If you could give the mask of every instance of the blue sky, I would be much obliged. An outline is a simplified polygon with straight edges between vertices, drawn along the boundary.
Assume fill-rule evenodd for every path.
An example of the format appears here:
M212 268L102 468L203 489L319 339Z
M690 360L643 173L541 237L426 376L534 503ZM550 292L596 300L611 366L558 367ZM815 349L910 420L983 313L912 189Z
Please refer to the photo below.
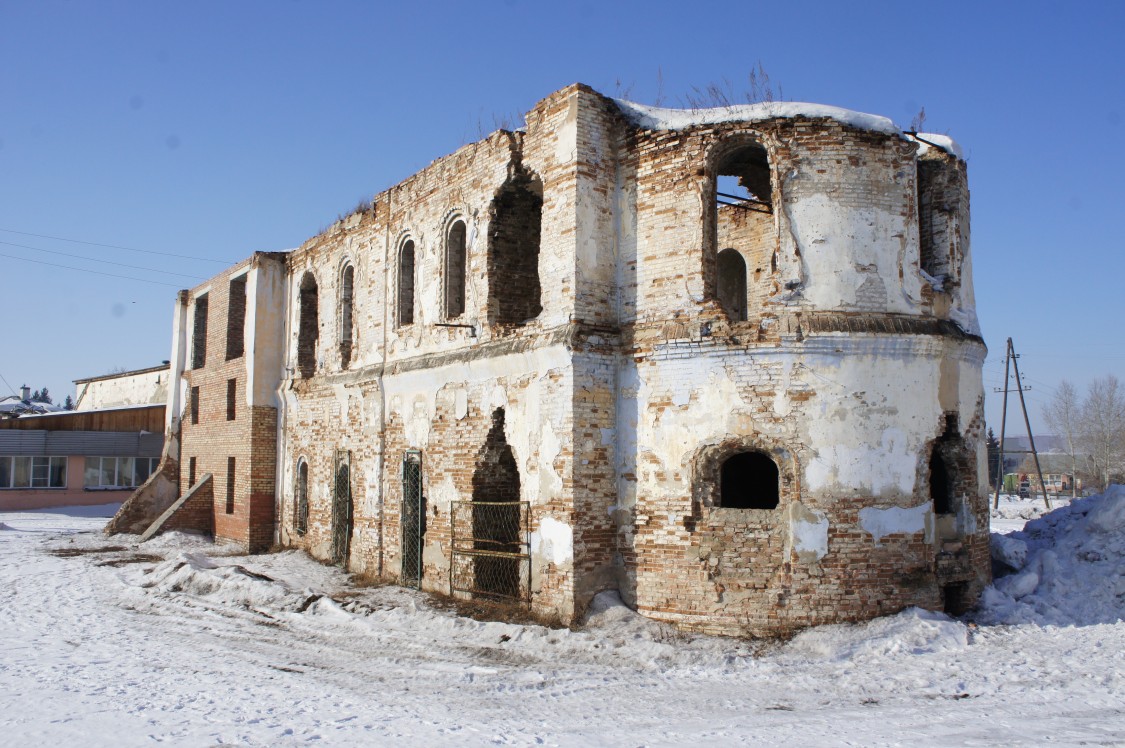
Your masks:
M533 3L525 0L381 4L371 2L0 2L0 261L2 265L0 387L47 386L58 401L73 391L72 379L157 364L169 356L173 295L250 253L296 247L357 203L527 110L547 94L576 81L648 104L662 94L671 106L693 87L728 79L738 91L759 60L787 99L825 103L888 116L905 128L924 105L927 130L950 133L966 149L972 194L974 271L979 313L990 352L985 371L989 422L998 428L1005 337L1013 336L1029 383L1033 424L1040 423L1039 406L1064 376L1083 388L1091 377L1125 373L1121 185L1125 175L1125 2L1083 2L690 4L679 2ZM129 280L39 264L45 262L145 280ZM47 239L44 235L145 251Z

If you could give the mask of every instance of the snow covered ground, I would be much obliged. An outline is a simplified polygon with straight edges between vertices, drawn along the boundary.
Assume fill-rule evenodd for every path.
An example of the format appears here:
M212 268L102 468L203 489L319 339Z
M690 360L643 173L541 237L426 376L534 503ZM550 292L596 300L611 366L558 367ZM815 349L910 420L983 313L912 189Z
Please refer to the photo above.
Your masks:
M109 509L0 513L0 739L7 745L359 745L689 745L710 742L757 745L1125 745L1125 488L1101 498L1079 500L996 542L998 558L1014 569L987 593L985 606L962 621L915 609L863 625L821 627L781 645L686 635L636 616L609 595L599 596L590 622L578 632L460 618L423 594L395 587L355 588L344 574L293 552L254 556L178 533L140 545L133 539L99 534ZM1016 515L1018 500L1010 499L1000 509Z

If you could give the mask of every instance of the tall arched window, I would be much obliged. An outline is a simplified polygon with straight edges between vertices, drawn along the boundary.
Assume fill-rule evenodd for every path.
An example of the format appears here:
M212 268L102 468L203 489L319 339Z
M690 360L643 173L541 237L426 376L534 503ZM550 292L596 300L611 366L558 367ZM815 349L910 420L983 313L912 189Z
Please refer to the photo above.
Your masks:
M452 319L461 316L465 310L466 247L466 227L463 221L457 220L450 226L447 236L444 273L445 297L445 318Z
M316 361L316 346L319 335L318 310L318 287L314 276L306 271L301 281L299 289L299 323L297 361L298 368L302 377L310 377L315 373Z
M521 167L513 171L495 195L490 208L487 263L488 283L488 313L490 322L507 325L520 325L538 316L542 310L539 265L544 189L541 180L533 173Z
M719 145L712 161L713 208L705 228L705 248L704 275L717 300L733 321L745 321L752 310L762 303L772 287L770 280L776 271L777 232L773 214L773 193L768 155L763 146L745 137Z
M415 264L415 244L413 240L407 240L402 246L399 255L397 321L400 326L413 324L414 319Z
M339 344L342 368L347 368L351 361L353 337L353 301L354 267L349 263L344 269L341 275L340 284Z
M309 508L308 501L308 463L302 458L298 463L295 498L295 529L298 535L303 535L307 533Z

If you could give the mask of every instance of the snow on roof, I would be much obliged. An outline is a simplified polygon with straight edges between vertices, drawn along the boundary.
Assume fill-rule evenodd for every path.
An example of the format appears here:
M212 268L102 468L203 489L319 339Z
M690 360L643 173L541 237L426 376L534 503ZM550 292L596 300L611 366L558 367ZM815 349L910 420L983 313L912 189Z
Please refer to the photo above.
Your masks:
M919 155L923 154L931 147L936 146L962 160L965 160L961 146L954 139L947 135L931 133L916 133L915 138L919 143Z
M621 99L612 99L624 115L638 128L654 130L679 130L694 126L730 122L758 122L776 118L802 117L811 119L828 118L856 128L893 135L905 134L889 118L828 105L797 102L767 102L711 108L679 109L649 106ZM963 152L959 144L948 135L917 132L915 140L920 146L919 155L935 145L963 161Z
M796 102L770 102L697 109L676 109L647 106L621 99L613 99L626 117L639 128L659 130L678 130L697 125L714 124L725 122L754 122L777 118L828 118L857 128L890 134L900 134L901 130L888 118L827 105Z

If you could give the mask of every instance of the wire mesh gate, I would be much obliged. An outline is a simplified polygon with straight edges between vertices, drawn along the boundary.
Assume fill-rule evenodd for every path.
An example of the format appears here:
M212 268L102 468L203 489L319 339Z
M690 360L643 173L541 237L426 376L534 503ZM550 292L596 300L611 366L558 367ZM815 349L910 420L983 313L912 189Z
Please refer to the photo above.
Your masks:
M402 585L420 588L423 573L422 558L425 529L425 506L422 485L422 465L421 452L416 450L408 450L404 453L402 465L402 485L403 493L401 513L402 539Z
M353 510L350 480L350 453L344 450L338 450L335 454L335 476L332 509L332 559L334 564L346 566L353 524Z
M460 501L451 504L451 590L467 592L475 596L530 601L530 511L528 502Z

